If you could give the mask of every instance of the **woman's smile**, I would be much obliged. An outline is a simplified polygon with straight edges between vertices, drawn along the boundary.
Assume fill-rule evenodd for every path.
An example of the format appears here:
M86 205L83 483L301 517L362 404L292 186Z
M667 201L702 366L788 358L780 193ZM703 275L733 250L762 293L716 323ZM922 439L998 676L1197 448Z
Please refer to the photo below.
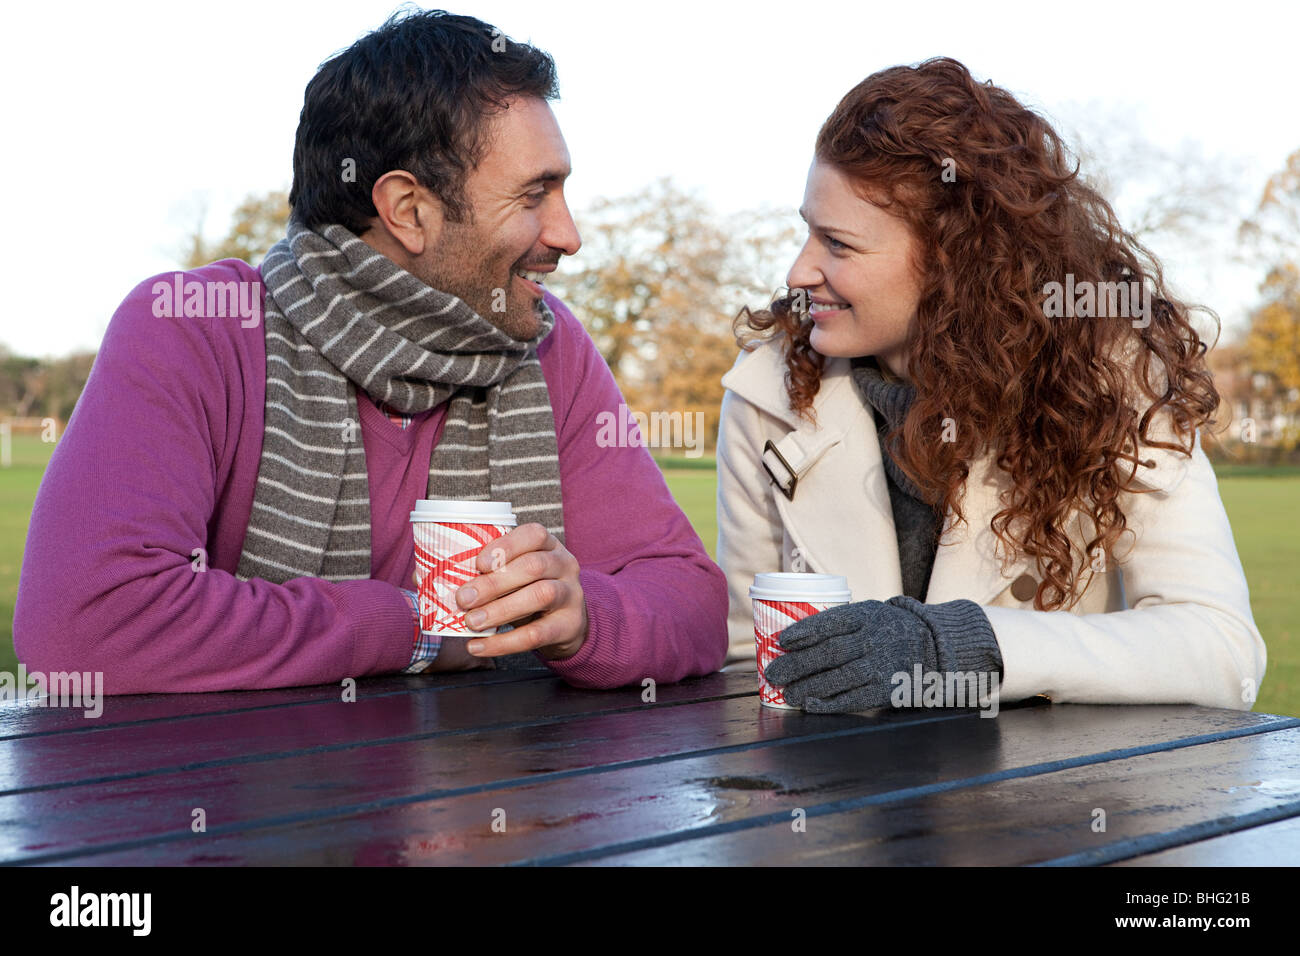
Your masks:
M813 323L823 322L848 310L847 303L813 297L810 302L809 313Z

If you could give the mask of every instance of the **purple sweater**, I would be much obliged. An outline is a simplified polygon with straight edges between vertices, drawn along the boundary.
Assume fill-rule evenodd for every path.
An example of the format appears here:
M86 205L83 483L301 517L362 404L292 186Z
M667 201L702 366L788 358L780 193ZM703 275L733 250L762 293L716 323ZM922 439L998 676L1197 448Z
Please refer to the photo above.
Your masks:
M84 392L49 464L33 509L14 616L14 644L20 660L32 671L103 671L105 693L184 692L308 685L400 670L412 652L412 615L399 587L410 587L414 566L409 511L426 493L429 455L441 432L445 404L400 430L360 392L358 404L370 486L372 529L372 579L331 583L309 576L278 584L234 578L254 497L263 434L266 364L264 327L242 327L239 318L157 318L151 288L160 275L138 285L113 316ZM669 493L660 471L644 447L601 448L596 441L600 412L630 417L608 368L586 332L559 299L547 296L557 324L537 350L555 414L567 549L577 558L589 616L589 635L576 656L546 665L572 685L608 688L652 679L669 682L718 670L727 650L725 579ZM238 260L224 260L186 275L199 281L260 281L255 269ZM206 572L195 571L193 553L206 548Z

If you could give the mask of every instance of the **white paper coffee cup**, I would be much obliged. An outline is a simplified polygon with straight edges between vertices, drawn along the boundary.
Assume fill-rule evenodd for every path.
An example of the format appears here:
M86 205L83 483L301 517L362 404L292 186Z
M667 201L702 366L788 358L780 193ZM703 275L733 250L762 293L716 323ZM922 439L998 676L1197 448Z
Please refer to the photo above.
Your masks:
M476 632L465 623L465 614L457 605L455 595L460 588L479 575L476 564L480 551L493 540L513 529L518 524L510 502L437 499L418 500L410 515L413 531L416 563L422 575L418 592L422 633L433 635L475 637L498 633L498 627Z
M783 653L778 643L781 632L790 624L831 607L850 603L852 599L846 578L840 575L788 572L758 573L748 593L752 599L761 705L776 709L801 710L786 703L781 690L767 683L764 672L767 666Z

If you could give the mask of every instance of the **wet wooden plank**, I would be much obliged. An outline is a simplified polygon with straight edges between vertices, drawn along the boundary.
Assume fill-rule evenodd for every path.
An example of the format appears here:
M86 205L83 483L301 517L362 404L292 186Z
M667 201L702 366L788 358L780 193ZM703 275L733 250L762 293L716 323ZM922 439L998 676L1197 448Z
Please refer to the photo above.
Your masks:
M696 701L682 685L685 703L673 704L669 687L661 687L656 703L615 711L556 719L550 716L483 730L437 731L401 741L226 762L206 767L176 768L146 775L0 796L0 862L70 853L79 848L165 835L189 837L193 808L204 808L210 833L344 814L465 793L480 793L542 779L589 775L622 766L659 764L684 754L745 749L788 738L828 739L838 735L888 731L911 722L980 721L976 715L940 711L884 712L874 715L775 715L760 711L755 694ZM742 675L715 675L702 681L715 691L748 684ZM573 692L586 711L609 695ZM324 729L330 738L350 729L343 725ZM511 690L522 694L530 685L518 685Z
M390 781L363 781L359 773L347 767L322 768L321 786L344 788L354 802L329 804L331 794L301 794L292 782L302 774L274 775L242 789L248 818L219 826L200 836L177 826L195 793L220 792L221 778L158 780L150 797L172 822L161 844L135 847L121 845L150 832L122 793L112 815L120 830L96 836L106 855L76 857L71 862L123 864L503 863L543 859L564 863L595 850L666 835L675 839L776 814L871 795L888 795L919 786L972 786L993 773L1052 773L1070 760L1109 759L1143 747L1165 747L1191 737L1239 733L1273 725L1276 719L1247 713L1180 707L1032 707L1006 711L995 721L968 715L921 723L864 723L817 738L804 735L829 721L867 721L863 717L756 714L751 701L729 703L726 721L767 735L759 745L716 749L703 754L681 749L673 760L653 760L629 766L607 758L593 772L574 775L554 765L542 779L506 779L470 790L392 789ZM667 728L688 735L701 716L696 706L675 708ZM73 804L65 810L73 820L92 813ZM491 826L502 819L495 811L504 811L505 832ZM0 800L0 820L10 815ZM942 719L944 711L921 711Z
M208 693L132 695L105 698L100 717L87 717L83 707L69 708L22 704L14 701L0 702L0 739L70 731L94 730L116 725L153 721L186 719L207 714L220 714L340 700L342 691L341 683L289 688ZM523 680L554 679L549 671L480 671L426 675L392 675L357 679L357 696L373 697L419 691L509 683Z
M1237 867L1254 867L1271 865L1300 866L1300 814L1278 822L1238 830L1231 833L1120 861L1108 865L1119 867L1190 866Z
M1281 729L1027 777L1015 777L951 791L929 787L849 801L813 803L806 807L806 830L797 833L789 814L779 813L699 838L615 853L589 853L575 863L602 865L947 865L999 866L1052 863L1075 865L1103 864L1194 839L1204 839L1240 826L1300 815L1300 787L1269 792L1247 785L1254 780L1300 781L1300 725L1286 718ZM1105 810L1105 832L1093 831L1094 810ZM1284 862L1272 855L1260 864Z
M432 685L418 691L372 696L359 692L355 702L343 702L337 694L327 701L286 708L241 710L179 720L154 721L104 727L86 726L80 733L66 732L0 740L0 767L6 767L0 793L111 781L274 754L284 756L381 744L411 737L454 733L501 725L525 724L733 695L757 694L745 675L712 675L656 689L658 705L643 704L640 686L600 692L577 690L552 677L501 684L470 683L455 687Z

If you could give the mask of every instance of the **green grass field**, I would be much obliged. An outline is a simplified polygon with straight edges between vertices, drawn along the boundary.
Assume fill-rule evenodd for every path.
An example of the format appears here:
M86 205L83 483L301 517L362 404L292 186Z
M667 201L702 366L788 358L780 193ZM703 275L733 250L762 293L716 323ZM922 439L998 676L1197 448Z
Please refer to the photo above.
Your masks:
M1268 669L1254 710L1300 717L1300 469L1267 469L1226 466L1219 469L1221 492L1250 587L1254 616L1269 649ZM13 611L29 515L41 477L53 446L31 436L14 436L12 467L0 469L0 671L14 671L17 664L12 645ZM677 458L661 460L670 489L713 556L716 540L714 460Z
M15 435L12 439L12 462L10 467L0 467L0 671L14 672L17 663L12 644L12 631L14 608L26 534L32 507L41 478L54 447L52 443L42 443L37 436Z
M1274 475L1220 476L1219 486L1250 589L1253 615L1267 646L1268 664L1255 711L1300 716L1300 473L1289 470Z

